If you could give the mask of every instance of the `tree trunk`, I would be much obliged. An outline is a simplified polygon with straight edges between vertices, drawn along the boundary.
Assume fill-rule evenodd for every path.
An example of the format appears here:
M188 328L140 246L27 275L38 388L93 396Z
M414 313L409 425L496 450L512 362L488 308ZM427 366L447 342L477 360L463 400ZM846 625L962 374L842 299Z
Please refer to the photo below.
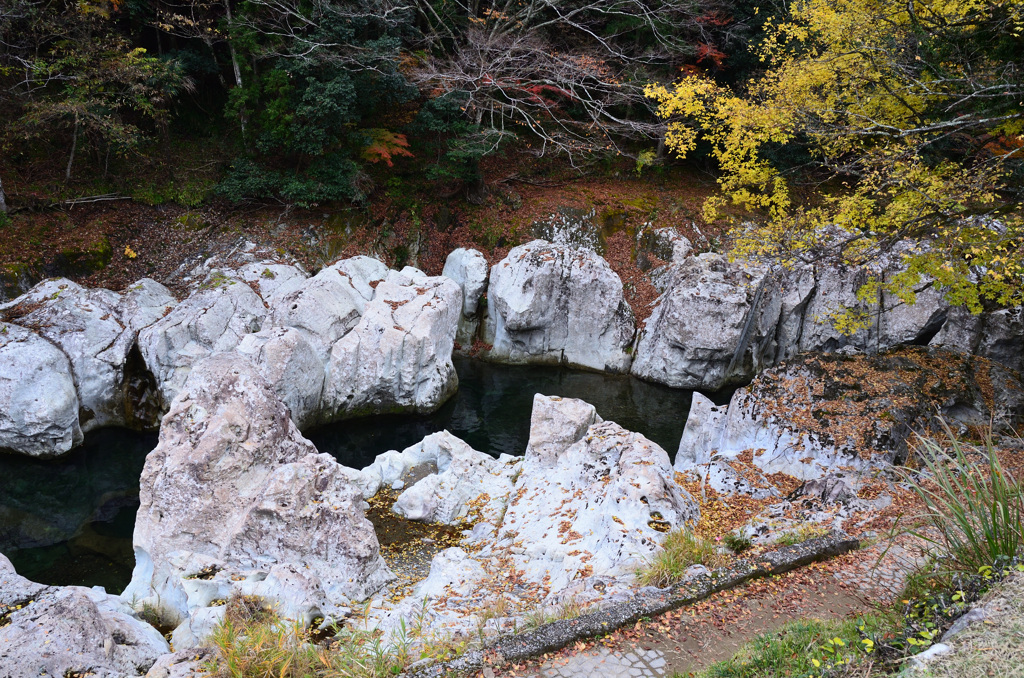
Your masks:
M229 34L227 41L236 87L242 88L243 84L240 67L232 40ZM233 22L233 16L231 6L231 0L225 0L226 17L228 21L229 32ZM244 113L240 113L239 117L242 134L244 139L246 131L246 125L247 121Z
M73 137L68 163L66 168L65 179L66 184L70 179L71 173L77 145L77 141L79 129L79 121L76 113Z
M6 202L6 198L2 182L2 177L0 177L0 213L5 214L8 212L8 207Z

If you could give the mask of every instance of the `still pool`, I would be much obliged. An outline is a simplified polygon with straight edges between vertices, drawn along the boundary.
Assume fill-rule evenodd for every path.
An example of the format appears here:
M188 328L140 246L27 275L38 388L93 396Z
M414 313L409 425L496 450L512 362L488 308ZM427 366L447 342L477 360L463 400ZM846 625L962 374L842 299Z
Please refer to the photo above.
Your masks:
M88 433L84 445L60 459L47 461L12 455L0 455L0 552L9 557L21 575L46 584L101 586L118 593L128 583L134 562L131 539L138 502L138 482L146 455L156 446L157 436L115 428ZM645 435L674 455L690 404L691 392L646 383L634 378L543 367L504 366L461 358L455 361L460 383L457 394L434 415L374 417L329 425L305 433L321 452L329 452L345 465L360 468L370 464L376 455L391 449L404 449L431 433L446 429L477 449L495 455L524 453L534 393L580 398L594 404L600 416Z

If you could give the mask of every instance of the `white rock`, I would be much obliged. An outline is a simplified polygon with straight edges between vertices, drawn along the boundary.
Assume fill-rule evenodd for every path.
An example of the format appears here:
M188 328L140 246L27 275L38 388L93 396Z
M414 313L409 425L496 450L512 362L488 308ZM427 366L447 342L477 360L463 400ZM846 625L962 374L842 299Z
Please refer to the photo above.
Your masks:
M39 457L50 457L62 455L83 441L83 436L79 423L79 405L71 366L65 354L52 344L36 334L19 326L0 322L0 450L7 450Z
M193 678L209 675L205 668L214 657L215 651L211 648L200 647L187 650L182 650L161 656L146 674L144 678Z
M462 345L468 347L473 341L479 327L480 319L480 303L487 286L488 266L483 254L474 249L458 248L448 255L442 274L456 282L462 291L463 305L456 340Z
M635 327L633 314L623 295L621 281L603 258L589 250L572 248L537 240L510 250L509 255L491 269L488 297L487 339L493 346L488 355L490 359L512 363L560 364L612 372L627 372L630 364L628 349L632 341Z
M247 359L233 352L217 354L196 365L163 422L158 446L147 458L141 479L140 502L133 539L137 565L124 597L157 605L166 615L188 621L213 598L226 596L219 580L188 579L204 568L224 568L258 582L269 578L278 566L291 566L288 577L300 572L304 583L292 588L291 611L316 609L331 616L350 601L365 599L393 577L379 554L377 538L361 507L362 499L329 455L320 454L301 436L272 388ZM323 598L296 601L294 590Z
M498 460L475 449L446 431L429 435L411 450L420 449L410 455L420 459L427 457L436 471L419 480L399 496L392 509L397 514L411 520L447 524L483 521L494 522L499 519L511 493L521 460L505 454Z
M368 303L374 296L376 286L387 277L388 271L384 264L368 257L356 257L340 261L324 269L304 282L297 290L274 298L270 314L267 319L270 326L294 327L302 331L320 358L326 365L331 348L335 342L349 332L359 321Z
M170 651L168 644L156 629L141 620L119 598L97 590L80 587L52 587L35 584L16 574L8 559L0 554L0 608L17 604L24 606L8 614L6 625L0 626L0 667L5 678L36 678L40 676L62 676L84 670L99 678L119 678L142 674L162 655Z
M304 428L316 422L319 412L320 400L325 378L323 362L299 330L289 327L272 327L244 337L235 350L250 359L257 367L263 377L269 381L282 401L288 406L292 419L298 427Z
M332 346L322 404L322 418L327 421L369 414L406 412L429 413L440 407L456 390L458 382L451 358L461 303L460 289L452 280L444 277L413 277L392 271L385 282L378 283L373 300L366 305L365 312L355 327Z
M126 331L119 317L120 295L108 290L84 288L67 279L52 279L41 283L11 304L11 311L17 314L23 309L34 309L15 320L19 325L35 330L63 351L70 361L79 401L79 423L84 431L107 425L122 425L126 424L123 382L123 369L135 335Z
M261 298L244 282L237 278L215 276L206 285L176 306L171 312L139 333L138 341L140 350L148 368L158 382L165 404L169 404L178 393L194 364L213 353L233 349L246 334L258 331L267 311Z
M300 266L272 261L259 261L246 264L233 271L237 277L251 285L255 285L260 296L271 306L277 298L282 297L300 288L309 276Z
M163 285L149 278L142 278L129 286L122 292L118 311L121 322L132 332L136 335L142 329L154 323L165 316L177 305L177 301L173 294Z
M745 379L769 362L781 306L778 282L767 268L744 263L731 263L723 256L709 253L699 255L674 268L666 293L660 299L639 337L632 373L641 378L681 388L717 390L736 380Z
M524 552L518 557L528 579L537 582L546 581L553 592L566 587L574 579L592 576L627 577L656 550L665 531L699 517L697 505L677 483L666 452L641 435L624 430L615 423L594 421L575 442L565 435L558 444L549 429L560 425L549 418L536 416L531 421L531 439L513 497L498 529L499 538L521 543ZM577 421L586 408L578 401L536 395L535 411L558 411L562 403L569 412L559 419Z

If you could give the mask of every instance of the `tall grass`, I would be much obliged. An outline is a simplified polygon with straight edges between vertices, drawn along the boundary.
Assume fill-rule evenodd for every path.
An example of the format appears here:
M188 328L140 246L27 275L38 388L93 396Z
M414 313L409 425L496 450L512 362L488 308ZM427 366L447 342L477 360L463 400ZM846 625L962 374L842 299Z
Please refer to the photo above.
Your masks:
M983 450L961 443L943 422L948 441L945 446L932 438L919 438L918 453L928 473L927 478L909 477L912 488L925 505L925 528L907 530L912 534L943 549L948 555L954 571L976 574L981 568L1015 556L1024 545L1024 497L1020 484L1000 463L990 436L986 437ZM981 454L984 460L981 464L972 460L971 455Z
M725 565L729 560L728 556L719 553L716 542L697 536L690 527L684 527L668 532L662 544L662 549L657 552L650 561L637 570L637 579L641 584L662 587L668 586L683 580L687 568L695 564L702 564L712 569Z

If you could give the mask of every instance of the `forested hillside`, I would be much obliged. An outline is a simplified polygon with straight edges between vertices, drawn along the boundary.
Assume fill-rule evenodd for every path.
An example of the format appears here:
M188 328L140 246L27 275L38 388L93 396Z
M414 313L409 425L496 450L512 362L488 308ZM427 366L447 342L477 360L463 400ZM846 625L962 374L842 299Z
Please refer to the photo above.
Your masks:
M699 175L717 178L721 191L697 191L705 209L692 215L698 224L754 223L733 233L738 253L793 262L821 256L823 225L832 228L825 249L862 265L904 240L926 243L903 279L878 283L907 297L921 274L939 280L956 300L977 310L984 301L1019 303L1022 271L1020 216L1024 117L1024 10L1019 0L927 0L892 6L867 0L757 4L748 0L513 0L506 2L442 1L210 0L5 0L0 11L0 182L0 211L15 214L77 205L82 198L133 198L146 204L211 205L280 204L287 208L368 208L389 196L423 196L406 220L434 219L433 201L482 206L497 187L487 167L530 179L524 186L591 177L656 176L661 186Z

